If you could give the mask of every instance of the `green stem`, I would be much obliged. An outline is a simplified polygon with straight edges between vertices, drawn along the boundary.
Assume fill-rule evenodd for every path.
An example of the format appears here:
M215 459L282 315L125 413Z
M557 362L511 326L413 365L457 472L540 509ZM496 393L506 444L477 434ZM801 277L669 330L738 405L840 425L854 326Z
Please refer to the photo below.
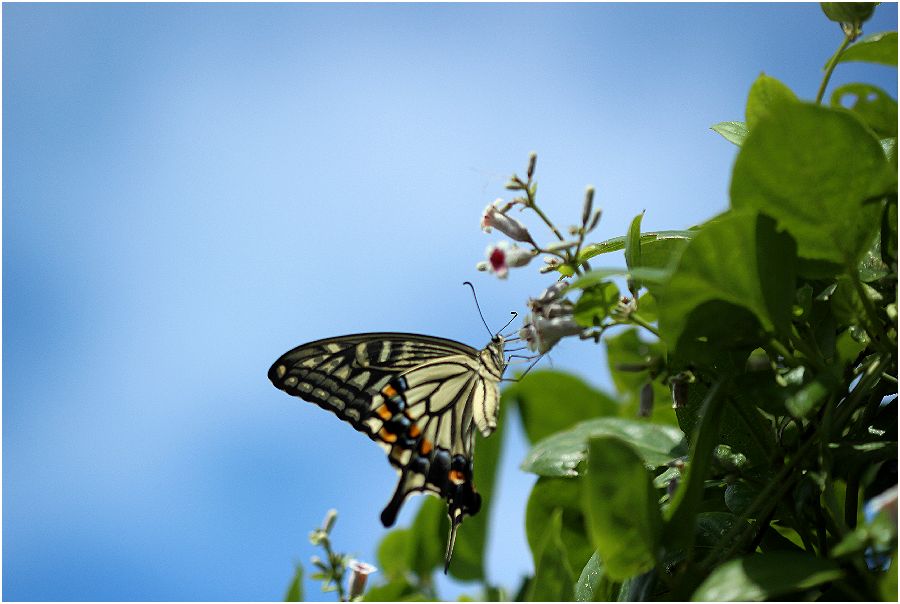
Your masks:
M646 329L656 336L657 338L661 338L659 331L654 326L650 324L645 320L635 314L631 314L629 318L631 322L640 326Z
M826 369L824 360L817 352L817 348L812 346L805 340L801 336L795 326L792 325L790 337L791 343L795 349L799 351L818 372L822 372Z
M825 90L832 74L842 54L853 39L849 36L845 35L844 39L837 51L830 61L826 69L823 79L821 83L815 100L816 104L821 104L822 99L824 96Z
M851 271L851 280L864 309L865 317L865 328L870 338L877 348L883 352L889 352L882 341L881 334L878 329L879 322L877 318L877 313L873 305L871 300L863 287L857 271Z
M774 337L769 340L768 345L776 354L774 355L770 353L770 356L774 358L777 354L781 356L786 364L792 367L798 367L800 364L787 347Z
M337 594L340 602L344 602L348 600L344 592L343 581L344 570L342 566L335 564L336 557L330 545L330 541L327 537L322 543L327 555L332 572L331 580L335 583Z
M772 481L770 481L754 500L740 515L732 527L717 543L711 552L700 564L701 569L710 570L717 560L730 558L743 544L746 539L746 522L756 514L760 517L765 516L770 508L774 508L777 504L792 487L798 475L794 475L794 470L815 447L816 438L809 438L797 452L788 464L783 467ZM730 542L730 547L721 554L719 552ZM755 527L750 525L751 530Z
M539 207L532 192L532 180L530 176L526 184L525 189L527 200L527 206L536 212L538 215L557 237L561 241L566 241L561 233L548 217ZM576 274L581 275L582 273L579 267L576 263L569 250L565 250L565 255L555 254L565 259L566 263L571 266Z
M560 241L564 241L565 239L561 233L544 213L536 204L529 190L528 195L529 207L535 211L539 216L558 238Z

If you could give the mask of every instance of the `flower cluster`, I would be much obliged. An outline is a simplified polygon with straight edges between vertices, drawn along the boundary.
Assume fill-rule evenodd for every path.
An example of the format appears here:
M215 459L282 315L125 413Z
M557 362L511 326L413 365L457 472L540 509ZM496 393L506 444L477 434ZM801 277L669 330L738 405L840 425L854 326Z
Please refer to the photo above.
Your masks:
M535 298L530 299L528 304L531 310L525 319L525 323L519 334L531 350L542 354L548 351L565 336L580 335L583 329L575 320L573 314L574 305L563 296L569 284L565 282L559 281L545 290L542 294Z
M581 225L568 229L573 238L566 239L538 206L536 202L537 183L533 181L537 155L530 155L525 181L514 174L505 188L522 194L508 202L498 198L486 206L481 216L480 227L486 232L498 231L518 243L527 244L527 248L505 240L487 246L485 259L477 264L478 270L492 273L502 279L506 279L511 269L526 266L539 254L546 254L540 272L560 271L563 275L577 273L583 268L590 269L586 261L578 261L578 253L586 235L597 226L601 213L593 210L593 187L587 189ZM569 283L561 279L537 297L529 300L530 314L526 316L520 335L531 350L542 354L548 351L563 337L582 334L585 329L576 322L573 315L574 305L565 296ZM509 214L516 205L520 210L531 209L548 226L557 240L544 246L539 246L525 225ZM573 268L568 274L562 270L567 267Z

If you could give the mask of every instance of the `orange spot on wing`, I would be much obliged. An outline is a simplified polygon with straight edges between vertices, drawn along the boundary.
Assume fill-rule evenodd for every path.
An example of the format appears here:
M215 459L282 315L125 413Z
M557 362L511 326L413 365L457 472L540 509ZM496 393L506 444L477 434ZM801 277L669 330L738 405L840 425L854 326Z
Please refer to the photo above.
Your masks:
M379 433L379 437L383 440L388 443L394 443L397 439L397 435L390 432L386 429L382 428Z
M390 420L393 414L389 410L386 405L383 404L377 408L376 412L382 419L386 420Z
M421 433L421 431L418 425L414 424L409 427L408 432L410 437L413 438L417 438Z
M426 455L433 449L433 444L427 439L423 439L419 446L419 450L422 455Z
M465 482L465 476L461 471L457 470L450 470L448 474L449 480L455 484L461 484Z
M388 398L392 398L397 395L396 389L389 384L382 389L382 395Z

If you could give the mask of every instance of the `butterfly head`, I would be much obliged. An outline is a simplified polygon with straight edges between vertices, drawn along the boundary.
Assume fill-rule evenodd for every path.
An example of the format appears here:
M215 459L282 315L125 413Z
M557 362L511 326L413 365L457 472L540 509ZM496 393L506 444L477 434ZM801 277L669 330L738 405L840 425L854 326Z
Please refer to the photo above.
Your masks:
M498 380L501 378L506 366L504 354L504 349L505 339L501 334L493 335L491 340L480 353L481 363L488 372Z

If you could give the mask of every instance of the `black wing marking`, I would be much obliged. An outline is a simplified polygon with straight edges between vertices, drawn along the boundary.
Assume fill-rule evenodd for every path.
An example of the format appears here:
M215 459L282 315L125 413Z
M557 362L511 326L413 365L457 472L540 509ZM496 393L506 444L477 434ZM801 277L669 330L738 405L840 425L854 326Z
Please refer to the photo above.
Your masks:
M380 516L383 524L390 527L409 495L419 492L434 494L447 501L452 525L445 561L449 565L457 528L465 515L473 515L480 510L481 499L472 482L476 408L484 416L487 404L496 405L496 382L488 383L480 371L479 351L455 341L415 334L393 333L369 333L320 340L297 347L280 357L269 370L269 379L280 389L330 410L381 445L400 475L394 494Z
M288 393L314 403L333 412L356 429L376 440L376 432L371 431L364 422L373 407L373 399L390 379L404 371L430 361L452 355L465 355L475 359L478 353L475 349L455 341L425 335L386 332L359 334L319 340L302 345L284 354L273 364L268 373L269 378L276 387Z

